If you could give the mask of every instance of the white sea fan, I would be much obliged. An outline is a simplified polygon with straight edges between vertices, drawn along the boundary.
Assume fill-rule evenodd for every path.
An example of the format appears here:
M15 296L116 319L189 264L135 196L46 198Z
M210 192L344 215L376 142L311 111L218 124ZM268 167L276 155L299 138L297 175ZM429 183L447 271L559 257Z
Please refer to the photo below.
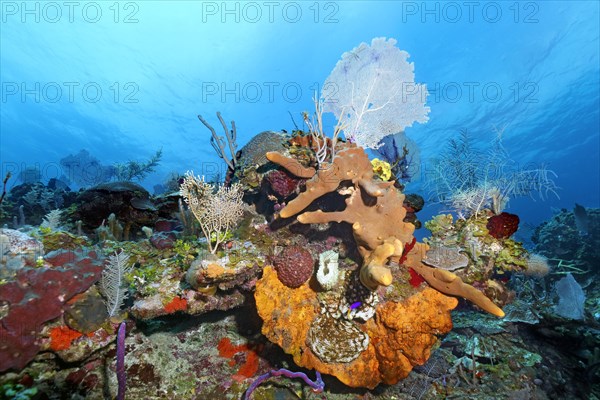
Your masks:
M338 120L344 119L346 138L352 140L362 147L375 149L381 146L380 140L385 136L402 131L416 122L424 123L428 121L429 107L424 106L428 94L426 86L414 83L414 64L407 62L409 54L395 46L396 40L392 38L388 39L382 37L373 39L370 46L364 42L351 51L344 53L325 82L322 91L324 102L323 111L334 113Z
M123 276L131 271L133 265L129 265L129 255L121 249L119 253L115 252L115 254L108 257L108 261L102 273L102 277L100 283L100 289L105 298L105 302L109 316L111 317L118 313L124 301L128 295Z

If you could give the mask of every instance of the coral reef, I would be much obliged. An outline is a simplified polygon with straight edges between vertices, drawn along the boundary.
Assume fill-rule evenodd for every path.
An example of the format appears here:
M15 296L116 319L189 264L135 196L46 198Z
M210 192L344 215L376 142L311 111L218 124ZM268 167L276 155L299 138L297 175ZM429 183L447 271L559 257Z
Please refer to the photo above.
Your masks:
M280 212L281 217L286 218L300 213L314 201L325 194L336 191L343 195L349 195L345 201L346 206L344 210L335 212L311 211L298 215L297 220L302 223L346 222L352 225L353 233L358 249L364 261L360 273L361 283L371 290L376 290L378 286L389 286L392 282L392 273L386 265L388 259L397 262L403 256L405 244L413 242L414 225L403 222L407 210L403 207L404 195L390 183L374 180L372 165L363 149L349 144L337 152L331 164L325 163L306 184L306 190L301 193ZM412 256L410 266L423 276L431 285L442 292L465 297L497 316L503 316L502 311L477 290L462 282L461 278L456 275L446 272L433 273L429 267L421 264L423 255L416 249L406 253L422 257L418 259ZM291 159L269 153L266 157L281 163L284 168L295 163ZM354 186L340 187L341 182L349 182Z
M364 324L324 316L318 312L319 304L317 293L305 284L296 289L288 288L279 281L273 268L265 267L262 279L257 282L255 296L259 313L263 321L263 334L282 347L285 352L292 355L295 363L309 369L315 368L322 373L334 375L348 386L373 388L382 382L392 384L405 377L415 365L423 364L428 357L432 345L437 342L436 335L449 331L452 326L449 311L457 305L456 299L447 297L431 289L425 289L402 303L388 302L377 308L376 315ZM340 342L332 343L322 351L337 348L337 362L322 361L312 350L306 339L323 329L335 329L334 337L322 336L318 340L329 340L333 338L345 338ZM365 346L366 337L370 338L363 350L354 346L359 343ZM353 362L347 360L354 357Z
M395 41L378 38L343 55L320 97L315 95L315 114L302 113L307 130L260 132L238 151L235 122L229 128L218 112L223 138L199 115L200 121L211 131L213 147L229 168L223 184L219 175L210 183L192 175L171 174L170 193L153 196L133 182L112 182L73 193L60 179L41 184L39 167L22 171L23 184L0 196L0 217L13 219L16 230L0 229L0 398L119 398L138 399L262 399L311 398L310 390L329 400L370 399L512 398L594 398L600 396L599 287L596 277L599 255L600 211L577 205L573 211L562 210L535 230L536 253L529 253L513 238L520 219L501 210L510 197L538 192L541 198L555 190L552 172L544 168L514 171L498 137L488 154L475 149L465 132L434 164L431 186L437 201L448 201L460 218L440 214L424 224L432 234L420 244L413 234L421 225L416 214L425 206L422 196L402 192L418 169L418 149L401 129L427 119L426 87L417 84L415 96L399 103L398 96L406 94L398 82L414 84L414 74L405 54L394 47ZM150 161L104 167L86 152L66 158L62 164L81 186L118 176L139 180L160 161L160 151ZM331 138L324 133L323 113L327 109L339 117ZM381 157L372 161L363 147L369 147ZM85 176L87 167L97 168L96 176ZM341 101L330 102L334 86ZM261 383L278 376L277 384Z
M555 267L559 264L563 266L567 264L584 271L596 272L600 271L600 209L594 208L586 208L587 219L587 232L581 232L574 211L563 209L559 211L549 219L541 223L535 230L532 237L536 252L547 257L550 265ZM574 270L570 272L578 272Z
M394 383L406 376L414 366L426 362L432 345L437 342L436 334L448 331L452 327L449 312L458 302L428 288L414 289L406 295L387 301L384 293L396 290L396 286L392 285L398 264L411 268L427 280L430 285L441 292L467 298L494 315L503 317L504 313L480 291L465 283L454 273L423 265L427 245L416 244L413 236L414 226L405 222L404 195L395 188L392 182L383 182L375 178L372 165L363 149L352 145L339 144L331 162L322 162L318 170L309 170L293 158L277 153L267 153L268 159L282 166L290 172L307 178L306 189L279 211L279 218L288 218L298 214L297 221L303 224L337 222L350 223L357 248L364 261L358 271L346 270L336 289L321 293L305 283L294 289L282 284L279 279L274 283L275 270L269 267L264 269L263 276L257 283L255 295L258 311L263 321L263 334L293 356L297 365L334 375L348 386L373 388L380 383ZM303 211L318 199L335 192L345 197L345 208L340 211ZM354 286L353 281L362 283L362 291ZM395 263L394 270L389 262Z

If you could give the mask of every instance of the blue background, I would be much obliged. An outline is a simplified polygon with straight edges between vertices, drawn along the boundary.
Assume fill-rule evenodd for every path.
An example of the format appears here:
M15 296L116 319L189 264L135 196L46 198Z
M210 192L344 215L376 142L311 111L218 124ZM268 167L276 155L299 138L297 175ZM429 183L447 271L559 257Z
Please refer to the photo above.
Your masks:
M587 207L600 206L599 75L599 3L595 1L572 2L400 2L394 1L280 2L194 2L190 1L76 2L70 7L61 2L2 2L0 76L2 84L0 138L2 177L9 169L17 174L28 166L40 166L45 180L59 174L59 159L85 149L106 164L149 158L158 148L163 148L163 160L157 171L141 183L148 188L165 180L170 172L192 169L199 173L225 167L208 142L210 135L195 116L201 114L218 127L215 112L221 111L226 120L236 120L239 148L261 130L293 129L290 111L299 125L301 111L313 111L312 93L325 80L342 54L375 37L394 37L415 65L416 81L429 87L430 122L407 129L406 134L420 145L423 168L460 129L468 129L483 146L494 138L494 128L504 128L503 143L517 164L544 163L557 173L560 199L552 197L544 202L521 199L511 201L509 211L519 213L526 224L535 224L551 215L553 208L572 208L576 202ZM444 208L428 206L421 220ZM409 191L422 191L419 181L409 184Z

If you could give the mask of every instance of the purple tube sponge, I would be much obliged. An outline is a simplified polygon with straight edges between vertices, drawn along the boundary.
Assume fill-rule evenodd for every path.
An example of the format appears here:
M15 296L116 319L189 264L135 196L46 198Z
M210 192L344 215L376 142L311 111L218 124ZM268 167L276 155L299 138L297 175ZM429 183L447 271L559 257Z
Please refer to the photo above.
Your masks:
M118 328L117 339L117 351L116 370L118 385L118 389L117 400L124 400L125 396L126 384L126 375L124 362L125 354L126 323L122 322Z
M272 370L269 372L258 377L250 386L247 390L245 395L244 400L250 400L251 395L254 390L263 382L269 378L273 376L285 376L289 378L300 378L304 380L309 386L313 388L313 392L317 393L321 393L324 389L324 383L320 373L316 370L316 378L313 382L305 373L299 372L293 372L284 368L276 370Z

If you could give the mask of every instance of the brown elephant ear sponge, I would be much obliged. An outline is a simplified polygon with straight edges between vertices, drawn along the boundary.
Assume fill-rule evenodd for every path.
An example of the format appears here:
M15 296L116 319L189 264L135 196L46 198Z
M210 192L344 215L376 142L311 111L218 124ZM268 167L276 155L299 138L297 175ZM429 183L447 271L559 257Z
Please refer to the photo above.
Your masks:
M355 358L349 362L327 363L322 361L311 349L307 343L307 337L313 322L320 319L319 304L316 292L306 283L295 289L289 288L280 282L274 269L268 265L264 270L263 276L256 284L255 298L258 312L263 321L262 333L272 342L277 344L287 353L291 355L297 365L335 376L342 382L351 387L362 387L372 389L381 383L394 384L406 377L415 366L424 364L430 355L431 348L438 340L437 336L449 332L452 327L450 311L459 303L455 298L445 296L434 289L426 288L401 302L387 302L378 304L375 317L364 323L356 323L356 327L369 337L368 346ZM349 352L353 349L339 349Z

